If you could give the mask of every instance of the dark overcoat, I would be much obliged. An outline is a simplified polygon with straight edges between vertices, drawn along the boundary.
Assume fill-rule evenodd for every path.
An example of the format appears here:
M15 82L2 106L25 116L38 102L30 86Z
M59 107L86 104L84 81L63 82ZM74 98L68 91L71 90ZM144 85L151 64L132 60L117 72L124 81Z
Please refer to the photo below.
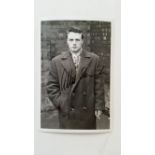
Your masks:
M103 70L104 66L100 64L99 58L96 54L85 51L82 51L80 63L78 73L76 73L72 58L70 52L66 52L60 55L53 58L50 64L50 69L47 86L47 91L49 98L53 103L59 110L59 114L60 128L65 129L95 129L96 125L95 110L104 110L104 103Z

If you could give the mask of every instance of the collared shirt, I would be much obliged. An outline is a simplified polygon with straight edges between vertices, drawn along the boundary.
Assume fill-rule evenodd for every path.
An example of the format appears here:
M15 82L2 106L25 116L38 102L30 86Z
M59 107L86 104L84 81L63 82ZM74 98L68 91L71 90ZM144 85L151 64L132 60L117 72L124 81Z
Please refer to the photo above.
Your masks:
M71 52L72 57L76 70L77 73L79 67L80 61L81 55L80 57L82 50L82 49L77 53L75 53Z

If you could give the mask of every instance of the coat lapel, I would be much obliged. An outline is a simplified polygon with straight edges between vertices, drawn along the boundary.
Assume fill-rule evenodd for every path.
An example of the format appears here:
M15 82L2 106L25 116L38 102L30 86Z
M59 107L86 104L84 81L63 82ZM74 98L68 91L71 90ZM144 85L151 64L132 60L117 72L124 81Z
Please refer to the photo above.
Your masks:
M74 90L78 83L83 74L86 70L89 65L89 64L91 61L91 56L88 52L84 51L83 51L81 55L80 63L78 71L76 77L75 85L73 86L72 91Z
M74 65L70 52L66 52L62 54L61 62L64 68L68 73L70 75L74 77L75 75L75 71L76 73Z
M61 62L64 68L68 73L70 75L73 77L75 77L75 73L76 75L76 79L75 83L72 88L72 92L75 89L79 81L83 74L86 70L89 65L89 63L90 63L92 59L91 60L91 55L87 52L86 51L82 51L80 62L79 68L77 74L75 68L70 52L67 52L63 53L61 60Z

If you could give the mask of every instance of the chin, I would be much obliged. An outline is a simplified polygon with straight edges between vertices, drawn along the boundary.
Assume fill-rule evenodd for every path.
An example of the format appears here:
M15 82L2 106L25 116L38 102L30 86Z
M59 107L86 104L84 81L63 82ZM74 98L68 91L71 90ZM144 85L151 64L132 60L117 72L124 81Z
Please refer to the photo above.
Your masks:
M80 50L78 49L73 49L72 51L76 53Z
M76 52L78 51L74 49L73 51L72 49L72 52Z

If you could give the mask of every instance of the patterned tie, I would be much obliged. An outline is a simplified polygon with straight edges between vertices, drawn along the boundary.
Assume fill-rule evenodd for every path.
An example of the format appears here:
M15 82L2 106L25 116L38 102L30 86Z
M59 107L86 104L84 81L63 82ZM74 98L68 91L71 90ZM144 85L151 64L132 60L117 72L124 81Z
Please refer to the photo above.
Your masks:
M73 60L76 70L77 73L79 65L80 61L80 55L76 56L75 54L73 57Z

